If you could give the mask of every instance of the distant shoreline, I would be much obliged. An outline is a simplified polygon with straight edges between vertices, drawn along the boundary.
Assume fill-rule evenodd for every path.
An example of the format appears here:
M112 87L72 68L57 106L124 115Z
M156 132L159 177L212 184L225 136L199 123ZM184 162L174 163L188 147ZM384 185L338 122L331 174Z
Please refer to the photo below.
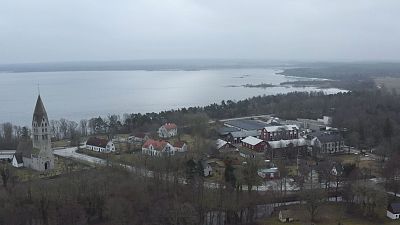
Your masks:
M277 63L254 61L238 60L234 61L226 60L180 60L182 61L167 60L163 61L140 60L136 61L108 61L100 62L102 61L95 62L91 61L87 62L68 62L46 63L36 63L14 64L0 64L0 73L18 73L41 72L68 72L91 71L194 71L220 69L239 69L254 68L265 69L290 67L292 64L281 63Z

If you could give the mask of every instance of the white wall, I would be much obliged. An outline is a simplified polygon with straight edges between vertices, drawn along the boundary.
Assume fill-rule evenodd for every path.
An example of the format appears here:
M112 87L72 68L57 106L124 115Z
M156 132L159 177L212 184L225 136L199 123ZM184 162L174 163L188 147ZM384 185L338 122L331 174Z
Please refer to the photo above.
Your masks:
M394 214L389 211L387 211L387 217L389 217L389 218L394 220L395 219L399 219L399 214Z

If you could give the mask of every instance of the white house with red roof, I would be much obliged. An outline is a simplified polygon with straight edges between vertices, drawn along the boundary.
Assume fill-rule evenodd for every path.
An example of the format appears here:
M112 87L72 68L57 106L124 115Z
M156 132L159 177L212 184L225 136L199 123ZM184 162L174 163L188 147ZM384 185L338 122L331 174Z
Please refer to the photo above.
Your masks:
M107 152L105 153L114 152L115 150L115 146L112 141L95 137L90 137L86 142L86 149L99 152Z
M185 142L181 141L174 141L176 142L172 143L172 145L178 153L179 152L186 152L188 149L187 144Z
M149 139L143 144L142 149L142 154L144 154L152 156L162 156L175 155L176 150L171 144L167 142L162 140L161 141L157 140Z
M167 123L163 125L158 129L158 134L160 138L169 138L173 137L177 135L177 125L174 123Z

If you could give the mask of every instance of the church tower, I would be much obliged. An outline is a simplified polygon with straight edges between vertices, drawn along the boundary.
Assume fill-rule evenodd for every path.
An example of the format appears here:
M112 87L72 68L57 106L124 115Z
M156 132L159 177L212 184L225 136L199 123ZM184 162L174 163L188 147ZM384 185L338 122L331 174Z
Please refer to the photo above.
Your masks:
M33 148L37 150L39 154L37 155L40 157L53 157L53 155L51 147L51 140L50 129L48 117L43 103L40 94L37 99L36 105L34 111L32 123Z

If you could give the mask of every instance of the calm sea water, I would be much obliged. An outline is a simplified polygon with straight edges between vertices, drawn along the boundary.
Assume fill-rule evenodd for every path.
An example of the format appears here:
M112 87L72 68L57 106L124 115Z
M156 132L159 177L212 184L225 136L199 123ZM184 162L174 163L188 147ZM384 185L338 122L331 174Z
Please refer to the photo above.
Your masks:
M30 125L33 111L38 92L37 87L40 83L40 92L50 119L65 118L78 121L83 118L90 118L95 116L113 114L156 112L166 110L192 106L202 106L214 103L219 103L223 100L239 100L260 95L271 95L279 93L286 93L296 91L307 91L320 90L312 87L303 88L287 87L257 88L231 87L249 84L269 83L278 85L282 82L296 80L298 79L275 74L280 70L270 69L225 69L223 70L179 71L129 71L61 72L13 73L0 73L0 123L11 122L21 125ZM336 93L342 90L332 88L322 90L327 93Z

